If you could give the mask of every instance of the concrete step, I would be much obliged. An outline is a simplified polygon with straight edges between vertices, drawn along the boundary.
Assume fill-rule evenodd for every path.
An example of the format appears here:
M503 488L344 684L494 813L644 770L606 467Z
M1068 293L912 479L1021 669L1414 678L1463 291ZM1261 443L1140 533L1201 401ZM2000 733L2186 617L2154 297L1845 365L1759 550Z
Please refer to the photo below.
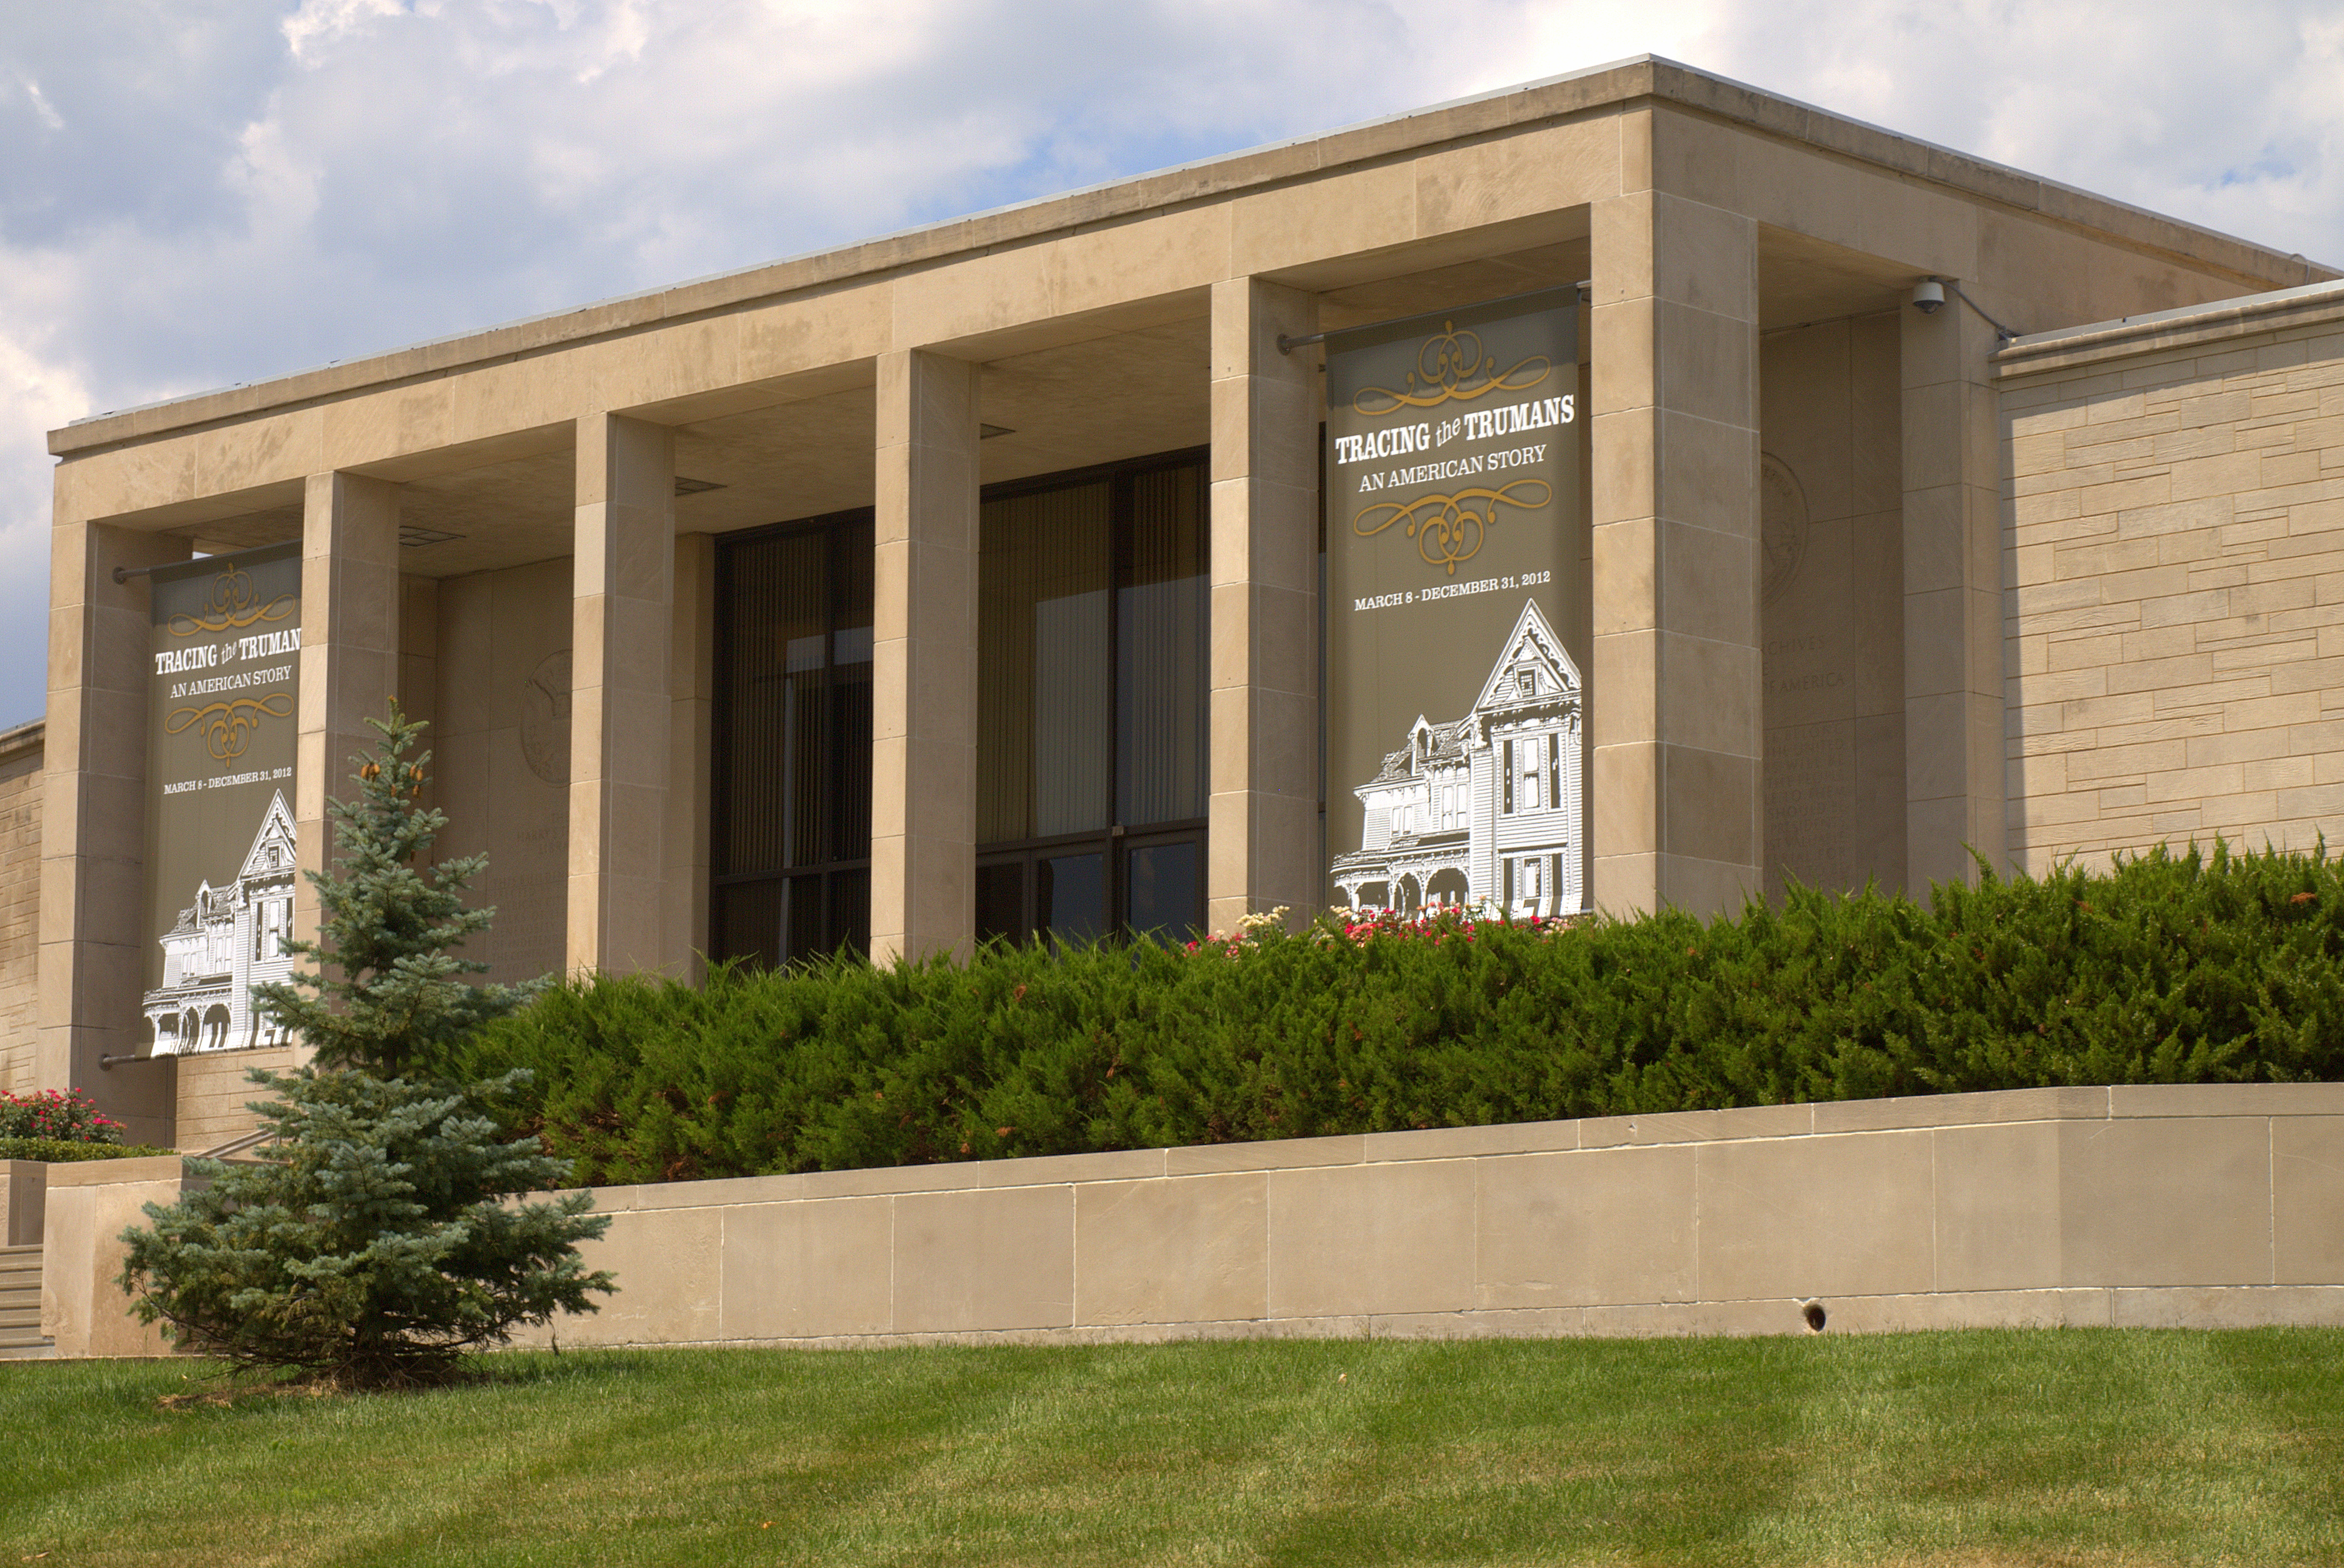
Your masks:
M0 1360L53 1359L54 1344L39 1331L42 1251L39 1246L0 1248Z

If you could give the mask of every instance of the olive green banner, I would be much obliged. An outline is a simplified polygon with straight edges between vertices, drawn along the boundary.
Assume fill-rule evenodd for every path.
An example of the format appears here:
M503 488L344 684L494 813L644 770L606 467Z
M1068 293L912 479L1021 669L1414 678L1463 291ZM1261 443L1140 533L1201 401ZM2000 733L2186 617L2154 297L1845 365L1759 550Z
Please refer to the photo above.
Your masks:
M298 839L293 812L300 633L300 546L287 543L157 568L153 572L146 865L150 929L144 1009L153 1054L181 1054L276 1043L278 1037L252 1009L251 986L288 975L294 963L282 946L291 933Z
M1576 289L1565 289L1330 335L1328 352L1326 688L1327 829L1332 896L1338 904L1414 912L1440 905L1523 916L1575 912L1584 906L1581 676L1557 633L1570 623L1561 601L1585 524L1580 477Z

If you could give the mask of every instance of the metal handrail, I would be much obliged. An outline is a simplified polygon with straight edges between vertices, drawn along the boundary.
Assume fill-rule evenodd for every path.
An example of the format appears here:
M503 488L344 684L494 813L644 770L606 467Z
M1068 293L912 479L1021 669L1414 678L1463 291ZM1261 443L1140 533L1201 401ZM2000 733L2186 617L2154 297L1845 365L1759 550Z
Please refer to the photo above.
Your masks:
M278 1130L272 1128L262 1128L192 1157L211 1159L223 1158L267 1142L273 1141L278 1138Z

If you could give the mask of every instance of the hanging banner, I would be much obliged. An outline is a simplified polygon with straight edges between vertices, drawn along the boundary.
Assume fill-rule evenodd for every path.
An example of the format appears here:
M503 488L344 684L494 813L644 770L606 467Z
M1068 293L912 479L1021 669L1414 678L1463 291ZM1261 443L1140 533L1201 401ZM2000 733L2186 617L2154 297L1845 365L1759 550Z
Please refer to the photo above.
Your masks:
M1327 521L1326 783L1330 879L1338 903L1411 912L1441 905L1528 916L1576 912L1584 906L1581 674L1561 642L1564 593L1585 525L1581 503L1575 288L1329 335L1324 492Z
M289 976L297 836L293 813L300 640L300 553L295 541L157 568L151 573L152 621L146 773L148 794L145 862L150 928L144 1007L153 1055L184 1054L278 1043L278 1035L255 1015L250 987Z

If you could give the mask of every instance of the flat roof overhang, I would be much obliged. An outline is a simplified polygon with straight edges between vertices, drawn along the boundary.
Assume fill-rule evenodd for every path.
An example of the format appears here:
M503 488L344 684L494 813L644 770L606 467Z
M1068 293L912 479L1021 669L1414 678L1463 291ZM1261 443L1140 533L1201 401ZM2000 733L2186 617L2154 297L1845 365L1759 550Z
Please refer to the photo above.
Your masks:
M2256 288L2339 277L2329 268L1833 113L1656 56L1644 56L1338 129L919 228L850 245L269 379L89 417L48 433L53 455L74 454L672 324L783 297L937 265L1199 202L1217 201L1645 98L1674 106L2198 264L2231 272ZM1346 257L1324 281L1295 277L1296 287L1339 287Z

